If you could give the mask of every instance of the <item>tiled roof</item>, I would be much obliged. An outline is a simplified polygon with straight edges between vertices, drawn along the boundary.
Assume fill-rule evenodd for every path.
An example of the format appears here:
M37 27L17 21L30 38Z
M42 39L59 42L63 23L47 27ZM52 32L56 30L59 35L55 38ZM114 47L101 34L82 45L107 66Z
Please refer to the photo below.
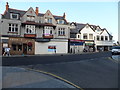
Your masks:
M76 23L76 26L78 31L83 29L86 25L87 24L84 24Z
M21 18L27 11L21 10L11 8L10 7L6 13L6 10L3 16L2 14L2 18L10 19L10 13L15 13L20 15ZM67 25L67 20L63 18L65 17L61 16L58 16L54 15L53 16L56 20L61 19L61 20L65 20L65 25L66 23ZM39 13L38 16L42 17L46 14L41 13Z
M76 23L76 28L75 29L71 29L70 32L71 33L79 33L79 31L83 29L86 25L87 24L84 24Z

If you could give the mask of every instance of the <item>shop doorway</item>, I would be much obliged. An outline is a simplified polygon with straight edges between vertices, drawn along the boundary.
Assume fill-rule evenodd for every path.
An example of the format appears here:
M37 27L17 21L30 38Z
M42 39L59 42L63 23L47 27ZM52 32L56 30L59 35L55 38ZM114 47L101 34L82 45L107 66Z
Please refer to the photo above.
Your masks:
M27 44L23 44L23 54L27 54Z

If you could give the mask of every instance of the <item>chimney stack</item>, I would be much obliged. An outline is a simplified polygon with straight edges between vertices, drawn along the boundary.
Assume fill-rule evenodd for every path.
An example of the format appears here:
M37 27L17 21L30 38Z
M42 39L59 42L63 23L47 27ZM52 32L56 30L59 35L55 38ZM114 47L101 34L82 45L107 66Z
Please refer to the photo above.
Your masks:
M7 12L9 7L8 2L6 2L6 10Z
M36 6L36 11L35 12L38 17L39 10L38 6L37 8Z
M64 12L63 16L65 20L66 17L66 14Z

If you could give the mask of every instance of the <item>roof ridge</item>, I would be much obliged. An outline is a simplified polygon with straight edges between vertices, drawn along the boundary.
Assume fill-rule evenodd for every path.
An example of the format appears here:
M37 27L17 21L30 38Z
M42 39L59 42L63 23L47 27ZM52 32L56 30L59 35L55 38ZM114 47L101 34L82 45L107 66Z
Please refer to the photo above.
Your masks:
M53 16L62 17L64 16L53 15Z
M27 12L25 10L21 10L12 8L8 8L10 9L20 11L24 11Z

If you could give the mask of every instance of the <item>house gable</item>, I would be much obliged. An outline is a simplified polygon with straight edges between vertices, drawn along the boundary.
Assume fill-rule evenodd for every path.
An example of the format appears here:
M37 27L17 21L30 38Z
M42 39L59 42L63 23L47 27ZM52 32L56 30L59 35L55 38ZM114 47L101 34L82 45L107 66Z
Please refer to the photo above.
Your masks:
M23 22L27 21L27 16L31 16L35 17L35 22L37 20L37 16L33 8L31 6L22 17L21 17Z
M51 12L49 11L51 10L47 10L43 17L44 19L43 18L44 22L45 23L46 23L45 19L47 18L51 18L52 20L52 24L56 25L56 21Z
M93 29L91 28L89 24L86 24L80 31L80 33L95 33Z
M109 36L110 35L106 29L104 29L102 33L101 31L101 35L105 36Z

